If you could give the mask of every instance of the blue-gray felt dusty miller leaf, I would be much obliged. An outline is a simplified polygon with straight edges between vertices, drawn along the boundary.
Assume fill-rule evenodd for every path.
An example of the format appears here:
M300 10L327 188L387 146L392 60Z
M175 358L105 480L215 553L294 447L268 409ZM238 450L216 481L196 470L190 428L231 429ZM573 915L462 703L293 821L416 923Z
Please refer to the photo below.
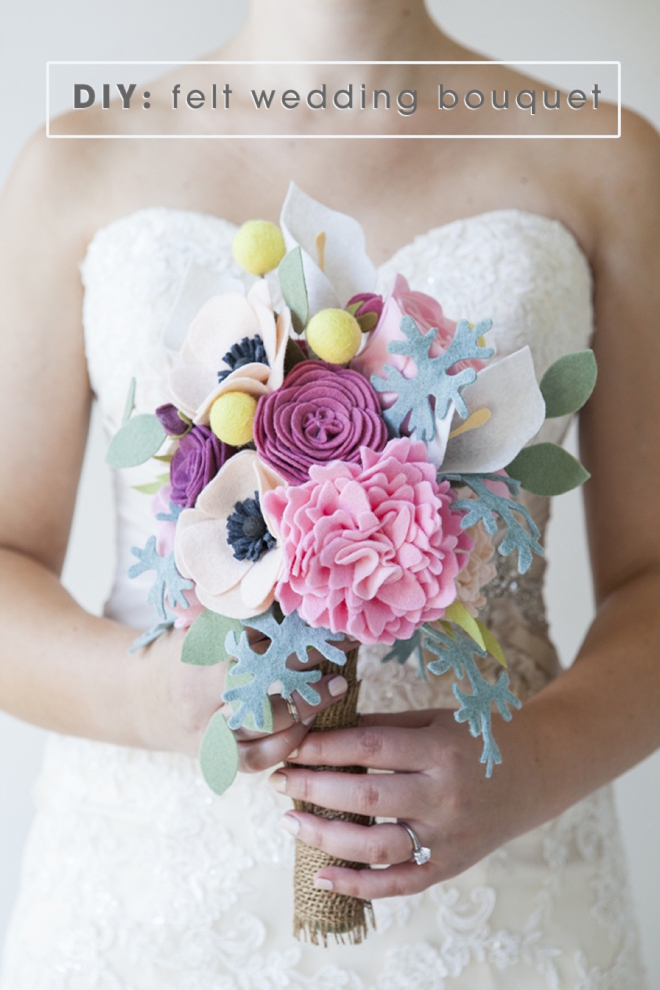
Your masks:
M410 638L403 640L396 640L387 654L383 656L381 662L386 663L395 659L399 665L405 664L409 659L414 657L417 660L419 676L426 681L426 674L423 660L422 649L422 633L423 629L417 629Z
M461 680L467 675L473 694L467 693L454 684L453 691L461 706L454 716L459 723L467 720L472 737L482 736L484 744L480 762L486 763L486 776L491 777L494 764L502 763L501 753L493 736L491 704L495 704L504 720L510 721L512 716L509 707L521 708L521 703L509 689L509 678L507 673L502 673L494 685L484 679L474 659L474 655L485 657L487 652L480 648L477 643L456 629L453 635L425 626L425 647L440 658L430 663L428 668L431 673L441 675L452 669L457 680Z
M286 617L279 624L270 610L260 616L246 620L245 624L261 632L271 640L265 653L256 653L249 645L247 634L243 631L237 643L233 630L227 634L225 644L227 652L238 660L232 671L233 679L245 674L251 675L249 682L226 690L222 696L226 703L241 702L229 720L229 726L233 729L239 728L251 714L258 730L264 731L264 701L272 684L279 682L281 695L289 699L295 690L311 705L317 705L321 697L311 685L322 677L319 669L293 670L287 666L287 658L295 653L301 663L308 663L308 648L315 648L327 659L341 665L347 661L343 651L331 645L331 641L343 641L343 634L308 627L295 611Z
M166 622L172 617L167 608L165 600L167 595L171 607L181 606L185 608L189 607L189 603L185 597L184 592L193 588L193 583L183 578L177 570L173 552L165 556L160 556L156 549L156 536L151 536L143 549L136 547L131 547L131 553L138 558L138 562L129 569L128 574L129 578L135 578L146 571L153 570L157 573L155 579L146 601L155 607L161 622Z
M443 475L439 473L439 480L448 479L454 487L468 486L476 496L476 499L458 499L452 503L451 508L458 511L463 510L467 513L462 520L462 528L466 529L481 521L489 534L494 535L497 531L496 515L500 517L506 528L505 536L498 548L499 554L506 556L516 550L518 551L518 570L521 574L527 571L532 562L532 552L543 557L544 551L539 541L540 533L527 508L511 498L496 494L489 489L484 482L488 480L506 484L513 495L518 495L520 485L516 480L496 474L482 475ZM527 531L513 514L515 512L522 516L528 525Z
M408 416L407 430L421 440L431 441L435 434L435 418L444 419L452 402L463 420L468 416L468 410L461 393L462 388L475 382L477 372L471 367L450 375L448 370L458 362L471 359L484 359L493 356L493 349L479 345L479 339L492 327L492 321L484 320L471 329L467 320L461 320L457 325L454 337L446 351L434 358L428 355L438 332L434 327L423 335L411 317L406 316L401 319L400 330L406 336L406 341L390 341L387 352L412 358L418 371L413 379L407 379L390 364L384 366L385 378L373 374L370 382L377 391L397 393L396 402L382 414L390 427L397 434Z

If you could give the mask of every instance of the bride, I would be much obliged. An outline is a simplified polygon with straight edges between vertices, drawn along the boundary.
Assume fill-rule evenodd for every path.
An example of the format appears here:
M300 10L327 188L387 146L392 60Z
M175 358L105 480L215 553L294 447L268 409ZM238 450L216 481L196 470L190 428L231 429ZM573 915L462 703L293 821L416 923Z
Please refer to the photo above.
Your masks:
M659 305L660 145L650 125L626 112L620 141L120 141L30 141L10 180L0 207L1 417L5 425L1 512L1 704L10 713L51 730L20 889L6 948L1 990L266 990L277 987L366 990L490 988L641 990L644 984L608 783L658 746L660 543L658 428ZM150 622L141 590L125 578L132 547L150 534L149 501L117 477L118 574L103 618L87 615L59 585L94 394L109 434L119 427L128 381L135 376L140 412L164 402L171 359L159 339L189 261L240 277L230 253L236 225L253 216L276 220L290 179L319 201L360 219L385 292L395 271L438 299L449 317L493 318L495 345L502 356L528 342L539 373L563 353L595 343L600 382L581 419L582 455L593 477L585 490L599 613L571 670L560 674L543 615L541 563L515 581L502 557L487 593L487 619L503 643L515 692L527 702L509 725L496 726L504 761L486 781L476 741L453 719L451 694L442 680L427 685L408 666L382 665L378 649L363 649L360 728L308 735L313 710L300 701L298 723L280 698L272 737L241 737L241 782L220 799L208 793L195 758L209 718L222 705L224 666L194 669L179 662L183 634L175 630L132 657L127 647ZM249 20L237 39L209 59L474 60L430 21L421 0L253 0ZM348 860L389 867L375 870L322 869L317 887L375 900L377 930L360 946L298 944L290 935L291 836ZM328 807L391 819L368 829L293 812L291 798L304 798ZM305 769L310 764L354 765L393 772L352 778ZM505 67L491 66L493 88L517 91L535 84ZM408 85L403 66L389 65L378 77L394 94ZM411 835L396 820L407 822L432 856L422 867L411 860ZM331 705L347 688L341 676L324 680L321 707ZM529 507L542 530L549 514L546 500L530 498ZM455 126L470 134L478 118L463 108ZM191 67L163 84L194 88ZM308 67L310 88L331 76L329 68ZM270 86L284 88L286 67L273 65ZM555 420L547 439L560 440L567 423ZM201 108L195 126L214 127Z

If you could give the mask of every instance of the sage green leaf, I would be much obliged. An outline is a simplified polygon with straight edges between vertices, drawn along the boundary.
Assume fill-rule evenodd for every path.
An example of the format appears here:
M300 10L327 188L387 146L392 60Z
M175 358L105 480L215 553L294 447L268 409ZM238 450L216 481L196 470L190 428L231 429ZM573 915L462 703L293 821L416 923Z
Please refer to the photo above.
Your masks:
M144 494L151 495L156 494L163 486L169 482L170 478L169 472L158 475L154 481L152 482L141 485L132 486L134 490Z
M220 795L226 791L236 777L239 760L238 744L224 717L220 712L216 712L212 717L202 741L199 757L202 773L207 784L215 793Z
M155 415L147 414L140 414L129 419L117 432L110 443L106 456L106 461L112 468L127 468L137 466L144 463L157 453L166 438L165 431Z
M555 418L578 411L587 401L594 389L597 377L597 365L593 351L588 349L562 356L547 369L540 384L540 389L546 404L546 418Z
M263 728L259 729L256 723L252 712L249 712L243 723L243 727L249 730L256 731L261 731L267 733L272 733L274 729L273 714L270 698L266 695L263 700ZM236 666L236 662L231 662L228 671L225 683L225 689L244 687L252 681L253 675L249 673L244 673L236 675L232 672ZM230 704L234 713L240 708L241 703L240 699L236 698L228 704Z
M301 247L298 246L286 254L279 266L278 273L280 287L285 301L291 312L294 329L298 333L302 333L309 319L309 309L307 288L304 273Z
M122 418L122 426L126 424L130 418L135 407L135 402L136 380L134 376L131 380L128 391Z
M524 448L505 469L510 477L519 481L522 487L531 493L543 496L552 496L562 494L583 484L590 476L589 472L570 454L557 444L546 442Z
M225 641L228 633L233 630L237 633L241 633L244 627L240 620L226 617L206 609L199 615L190 628L184 640L181 657L184 663L200 666L210 666L227 660L230 656L225 648Z

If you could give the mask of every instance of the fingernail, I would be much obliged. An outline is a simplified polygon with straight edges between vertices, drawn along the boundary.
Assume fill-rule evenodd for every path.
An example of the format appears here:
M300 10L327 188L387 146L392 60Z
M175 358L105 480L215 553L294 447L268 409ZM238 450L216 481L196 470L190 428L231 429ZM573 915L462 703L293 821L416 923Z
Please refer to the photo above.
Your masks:
M280 820L279 824L282 829L295 836L300 832L300 821L291 814L287 813Z
M347 680L343 676L339 675L330 680L328 684L328 688L329 694L333 697L337 697L344 693L348 686Z
M313 884L316 889L327 891L331 891L334 889L334 885L332 881L328 879L322 878L314 878Z
M303 723L306 727L312 724L316 718L316 714L314 714L305 719L304 719L302 725ZM297 754L297 749L296 752Z
M287 778L285 773L277 771L269 778L269 785L278 792L282 793L286 793L287 785Z

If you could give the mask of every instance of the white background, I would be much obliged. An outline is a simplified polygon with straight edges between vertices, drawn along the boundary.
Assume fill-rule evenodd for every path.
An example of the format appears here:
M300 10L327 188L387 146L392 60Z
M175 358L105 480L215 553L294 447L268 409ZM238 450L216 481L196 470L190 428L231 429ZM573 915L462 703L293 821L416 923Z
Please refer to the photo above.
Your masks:
M22 0L0 6L0 183L4 180L25 138L43 122L45 110L45 64L47 60L192 59L203 55L232 34L241 24L248 6L244 0L116 0L112 4L91 0L70 0L54 3L43 0ZM463 42L496 59L620 59L623 61L623 101L660 124L657 94L660 90L660 5L654 0L471 0L432 0L432 9L447 31ZM660 941L657 936L660 901L660 753L618 780L616 790L651 988L660 986ZM64 582L86 608L99 612L113 569L112 502L100 431L94 422L65 571ZM2 940L17 886L21 851L33 812L30 790L41 761L44 733L0 713L0 944ZM550 562L548 602L553 634L565 664L572 659L593 613L580 496L573 492L556 500L548 547ZM548 82L555 81L548 67Z

